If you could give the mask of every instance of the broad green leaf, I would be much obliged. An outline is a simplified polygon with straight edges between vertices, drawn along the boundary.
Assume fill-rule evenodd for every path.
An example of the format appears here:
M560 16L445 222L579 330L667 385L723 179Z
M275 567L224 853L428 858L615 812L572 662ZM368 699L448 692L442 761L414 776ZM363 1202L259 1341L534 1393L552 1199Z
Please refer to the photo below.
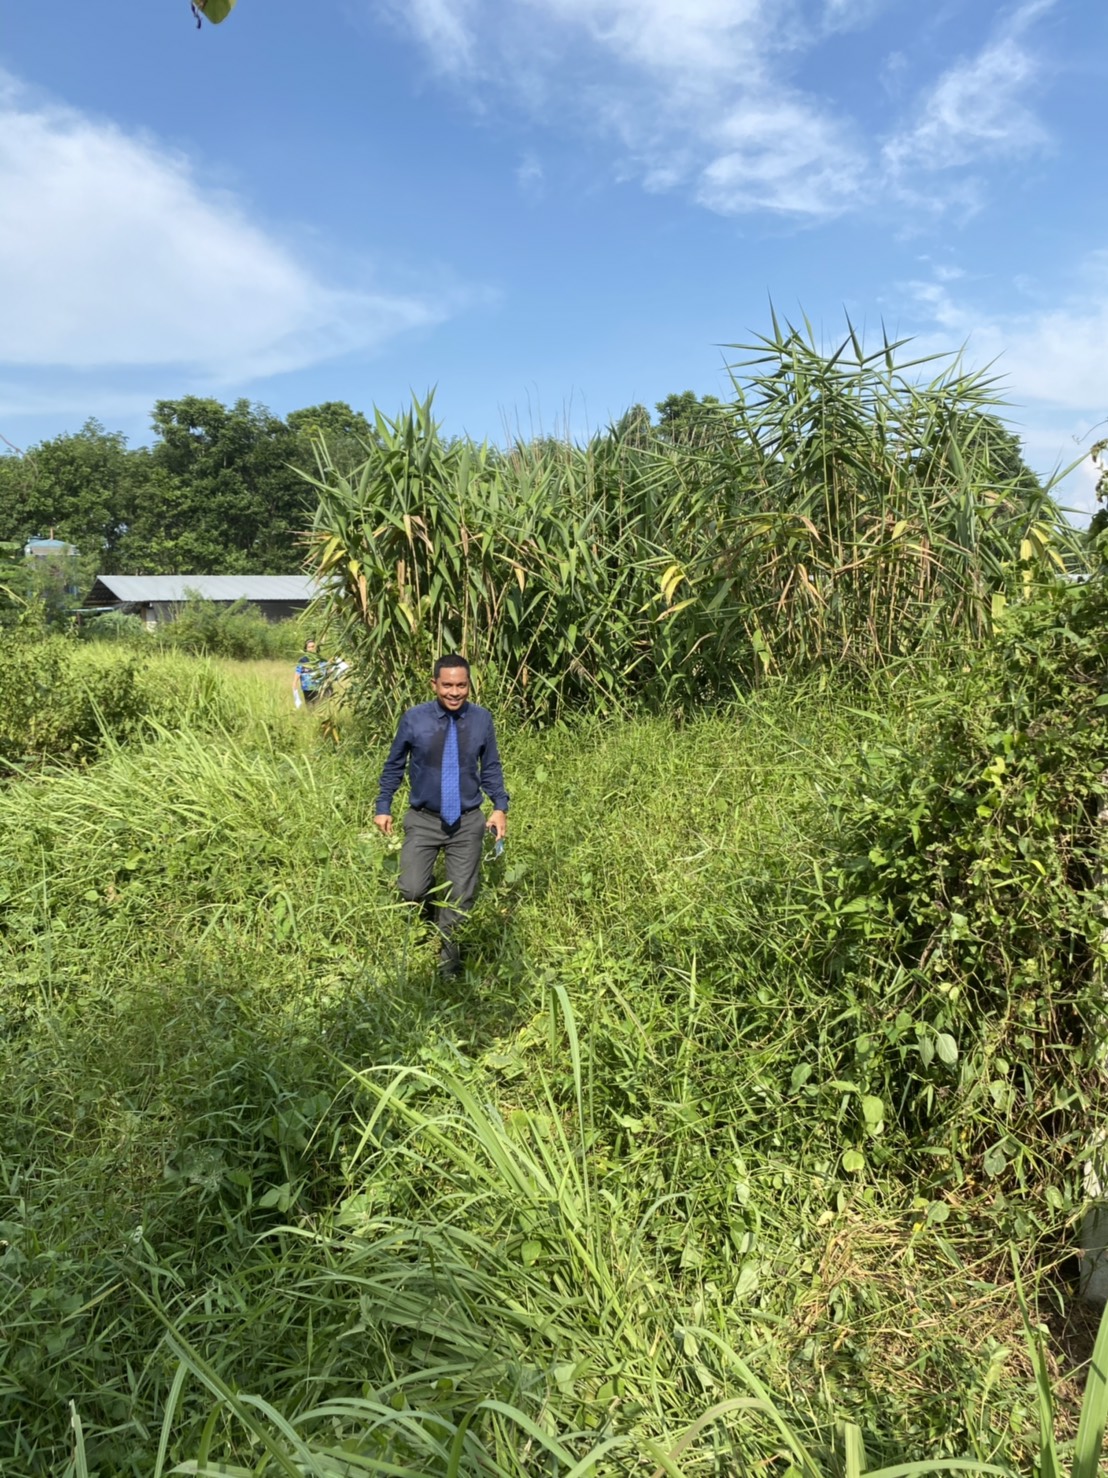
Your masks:
M954 1037L947 1033L943 1032L935 1034L934 1043L934 1049L940 1061L947 1065L953 1065L958 1059L958 1048Z

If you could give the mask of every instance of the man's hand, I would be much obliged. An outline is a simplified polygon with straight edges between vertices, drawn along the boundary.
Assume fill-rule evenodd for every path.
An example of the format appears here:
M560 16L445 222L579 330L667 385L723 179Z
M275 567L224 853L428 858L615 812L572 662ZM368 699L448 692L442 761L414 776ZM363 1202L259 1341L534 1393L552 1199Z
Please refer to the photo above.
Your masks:
M377 814L374 818L374 824L381 833L387 837L393 836L393 819L390 813Z
M502 841L506 838L507 824L506 813L502 810L496 809L489 815L486 828L494 832L498 841Z

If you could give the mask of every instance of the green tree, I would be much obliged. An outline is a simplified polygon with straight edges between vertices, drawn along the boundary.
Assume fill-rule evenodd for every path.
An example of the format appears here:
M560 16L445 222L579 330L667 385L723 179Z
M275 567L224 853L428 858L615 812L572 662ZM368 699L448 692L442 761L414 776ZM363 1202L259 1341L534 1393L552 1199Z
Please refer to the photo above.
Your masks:
M29 574L26 561L22 558L22 548L19 543L0 540L0 628L16 625L26 608L30 593Z
M1033 498L1043 493L1042 481L1025 460L1022 443L1017 435L1004 425L997 415L988 413L977 416L971 447L984 476L993 478L997 485L1025 497Z
M304 444L289 425L266 408L241 398L230 408L215 399L191 397L156 402L152 420L158 439L149 451L137 493L134 520L122 544L130 572L209 574L226 573L291 573L300 567L299 533L310 521L311 498L294 465L300 460Z
M310 470L315 468L315 449L321 438L325 441L329 458L336 471L346 476L365 461L371 449L377 442L377 433L365 416L345 402L327 402L290 412L285 420L298 441L297 462Z
M611 437L626 446L646 450L654 445L656 435L648 409L640 403L635 403L611 426Z
M725 411L717 397L709 395L699 398L690 389L680 393L672 393L655 406L659 416L656 435L669 444L693 446L717 439L725 433L727 424Z
M1108 505L1108 472L1108 439L1103 439L1091 446L1089 454L1096 473L1095 497L1101 505L1092 517L1087 534L1088 543L1097 562L1102 566L1108 557Z
M119 546L133 514L136 472L142 456L128 451L125 438L120 432L107 432L99 422L90 418L77 433L65 433L32 447L23 455L0 458L0 537L23 544L30 538L53 533L77 546L80 553L82 577L99 572L119 572Z
M52 625L64 625L80 605L95 576L92 572L94 561L86 556L58 553L45 557L41 555L24 560L28 570L27 587L33 603L40 609L43 620Z
M938 426L931 445L922 450L917 466L921 481L941 480L948 469L953 447L957 448L958 457L981 489L1019 500L1031 500L1043 496L1044 490L1041 480L1025 461L1021 441L993 412L972 410L951 414L944 425Z

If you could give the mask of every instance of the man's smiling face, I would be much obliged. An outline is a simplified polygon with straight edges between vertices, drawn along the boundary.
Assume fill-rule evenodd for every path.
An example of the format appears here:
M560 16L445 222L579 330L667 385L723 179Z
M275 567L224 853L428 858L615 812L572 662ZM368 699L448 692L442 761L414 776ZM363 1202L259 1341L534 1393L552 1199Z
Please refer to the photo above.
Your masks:
M463 667L444 667L437 678L432 678L431 686L440 705L448 712L457 712L467 700L470 688L469 672Z

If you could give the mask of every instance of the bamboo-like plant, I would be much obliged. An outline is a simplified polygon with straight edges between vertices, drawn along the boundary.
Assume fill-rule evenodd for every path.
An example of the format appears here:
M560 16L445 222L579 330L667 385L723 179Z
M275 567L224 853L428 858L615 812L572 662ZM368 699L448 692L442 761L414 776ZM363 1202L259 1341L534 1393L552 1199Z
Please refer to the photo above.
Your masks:
M1076 540L1049 493L1010 453L1014 440L997 421L998 386L986 373L965 371L958 356L903 357L906 341L883 341L868 351L853 328L831 354L818 348L810 324L802 332L773 318L773 334L740 347L749 357L733 366L734 401L726 410L736 434L709 442L703 476L714 486L721 515L682 574L696 595L694 623L704 661L718 663L726 652L747 647L767 668L845 662L871 664L909 653L935 640L978 639L989 627L992 597L1019 565L1029 574L1078 558Z
M643 605L650 592L650 574L643 566L645 499L630 486L635 470L620 443L598 437L588 448L519 446L506 452L442 437L427 399L393 421L377 414L377 442L353 480L336 472L320 442L318 471L311 479L321 498L307 553L330 612L380 684L405 692L415 671L421 676L435 651L462 649L500 686L501 699L538 714L583 701L619 707L624 686L642 656Z
M612 712L634 705L688 707L726 695L764 672L847 663L867 667L943 642L980 639L989 629L992 598L1020 568L1027 580L1079 558L1076 540L1049 493L1024 466L995 413L1000 403L994 379L964 370L958 357L910 357L899 340L868 351L853 328L833 353L774 317L772 334L745 348L749 357L734 366L732 402L705 410L704 434L685 445L650 439L631 416L583 446L546 439L501 450L441 436L429 397L393 420L377 413L374 440L355 476L341 475L321 439L311 480L320 500L306 554L326 607L377 689L406 698L436 652L456 648L469 655L505 702L537 718L582 704Z

